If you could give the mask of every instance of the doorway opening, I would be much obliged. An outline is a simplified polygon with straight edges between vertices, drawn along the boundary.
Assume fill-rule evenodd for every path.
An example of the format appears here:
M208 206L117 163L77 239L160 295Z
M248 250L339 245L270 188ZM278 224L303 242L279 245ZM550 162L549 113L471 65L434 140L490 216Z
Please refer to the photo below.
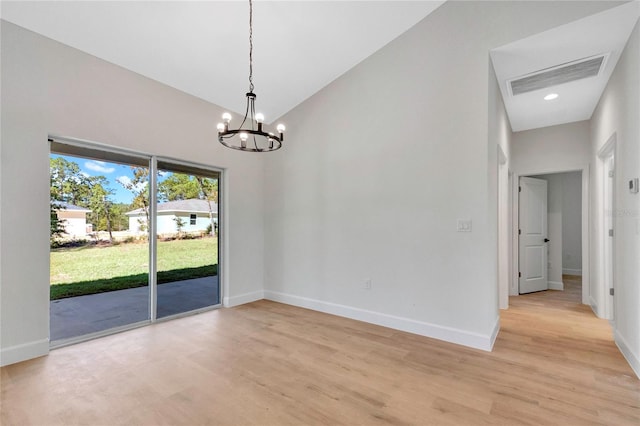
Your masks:
M585 252L584 241L586 230L584 219L585 207L583 179L583 171L565 172L527 175L519 177L518 198L518 228L516 232L518 240L518 258L517 294L524 294L538 291L553 290L564 291L571 287L570 293L576 295L576 303L583 303L589 296L583 289L583 276L585 261L583 257ZM578 287L582 290L577 294L574 287Z

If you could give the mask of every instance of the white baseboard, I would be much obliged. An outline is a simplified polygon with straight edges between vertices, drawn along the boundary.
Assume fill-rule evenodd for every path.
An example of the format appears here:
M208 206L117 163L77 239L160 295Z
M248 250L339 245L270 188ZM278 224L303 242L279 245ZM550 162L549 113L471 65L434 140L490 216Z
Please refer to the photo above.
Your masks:
M326 313L370 323L390 328L428 337L487 351L491 351L500 327L499 316L490 334L482 334L405 318L323 301L274 291L265 290L264 295L265 299Z
M597 303L595 301L591 295L589 298L589 304L591 308L595 315L599 318L601 318L601 316L599 315Z
M638 357L638 355L633 353L630 348L626 341L616 329L614 332L614 341L638 378L640 378L640 360Z
M564 289L564 287L563 282L548 281L548 289L553 290L558 290L563 291Z
M253 292L245 293L240 295L229 297L223 297L223 306L228 308L260 300L264 298L264 292L261 290Z
M485 350L492 351L494 345L500 330L500 318L499 315L496 319L490 338L490 344L489 349L485 349Z
M580 269L564 269L564 267L562 273L565 275L569 275L582 276L582 270Z
M0 366L4 366L31 359L46 355L49 353L49 338L10 347L4 348L0 351Z

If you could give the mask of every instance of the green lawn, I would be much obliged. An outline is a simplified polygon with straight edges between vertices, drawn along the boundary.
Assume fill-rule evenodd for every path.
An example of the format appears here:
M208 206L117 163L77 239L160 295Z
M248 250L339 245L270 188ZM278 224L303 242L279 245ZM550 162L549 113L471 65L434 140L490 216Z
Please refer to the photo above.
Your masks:
M130 243L112 246L98 247L89 245L84 247L51 249L50 261L51 300L82 295L148 285L148 265L149 257L148 244ZM217 238L206 237L197 239L166 241L158 241L158 283L162 283L217 274Z

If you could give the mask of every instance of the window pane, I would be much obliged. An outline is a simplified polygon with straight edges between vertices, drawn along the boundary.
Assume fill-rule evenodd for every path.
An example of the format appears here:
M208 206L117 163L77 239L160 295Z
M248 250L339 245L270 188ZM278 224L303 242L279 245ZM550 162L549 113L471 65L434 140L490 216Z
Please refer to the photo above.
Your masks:
M50 304L50 338L53 343L139 322L149 319L149 293L148 289L149 249L147 228L142 222L130 221L135 212L148 211L148 167L137 164L117 162L126 158L112 153L84 150L90 157L77 156L79 148L52 142L52 153L50 157L51 201Z
M158 284L157 317L159 318L220 304L220 295L218 277L218 173L177 164L159 161L159 172L157 189L157 280Z

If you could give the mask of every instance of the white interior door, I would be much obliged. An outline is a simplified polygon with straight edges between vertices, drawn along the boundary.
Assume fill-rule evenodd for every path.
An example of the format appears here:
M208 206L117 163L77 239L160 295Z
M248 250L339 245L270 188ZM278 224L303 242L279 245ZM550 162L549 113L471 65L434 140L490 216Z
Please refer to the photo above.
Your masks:
M521 294L544 290L548 290L547 247L547 202L547 181L540 179L520 177L519 206L519 293Z

